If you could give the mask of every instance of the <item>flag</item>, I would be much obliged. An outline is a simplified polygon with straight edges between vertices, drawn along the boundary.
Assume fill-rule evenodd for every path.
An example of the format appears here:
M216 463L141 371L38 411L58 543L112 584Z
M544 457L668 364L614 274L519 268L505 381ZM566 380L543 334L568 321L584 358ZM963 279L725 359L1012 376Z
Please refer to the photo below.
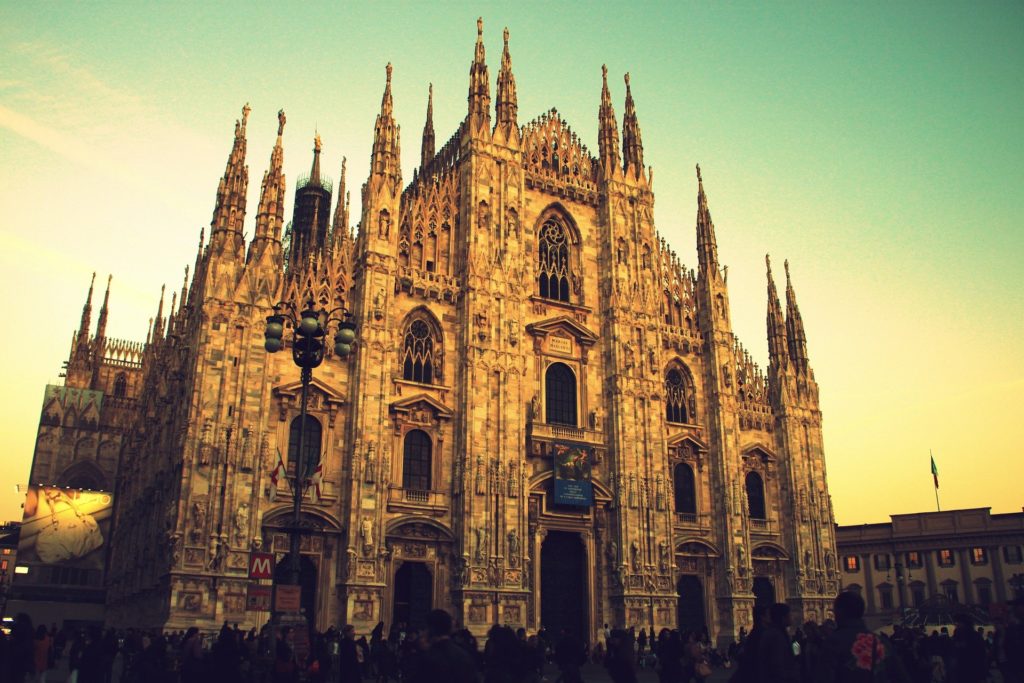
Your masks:
M270 479L269 498L272 503L276 500L277 489L279 480L285 470L285 467L279 447L277 450L277 462L270 474Z
M938 469L933 456L931 456L931 472L933 476L935 490L939 488Z
M314 504L318 504L322 499L323 495L323 464L322 459L318 463L314 471L312 476L306 483L310 488L311 496L311 500Z

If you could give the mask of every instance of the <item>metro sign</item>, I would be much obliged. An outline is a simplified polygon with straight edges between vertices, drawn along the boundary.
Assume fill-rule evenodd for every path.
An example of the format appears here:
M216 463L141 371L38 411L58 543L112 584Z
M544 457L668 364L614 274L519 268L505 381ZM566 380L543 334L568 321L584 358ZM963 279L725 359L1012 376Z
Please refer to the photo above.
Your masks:
M250 552L249 565L249 579L254 580L267 579L271 579L273 575L274 559L273 553L254 552Z

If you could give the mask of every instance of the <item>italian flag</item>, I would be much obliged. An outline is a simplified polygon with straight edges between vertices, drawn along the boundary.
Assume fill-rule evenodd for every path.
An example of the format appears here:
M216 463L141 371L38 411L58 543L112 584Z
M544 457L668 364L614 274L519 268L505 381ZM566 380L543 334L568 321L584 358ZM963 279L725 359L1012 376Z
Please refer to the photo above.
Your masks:
M939 488L938 469L933 456L931 456L931 472L933 476L934 486L937 490Z
M278 483L280 478L285 471L285 467L279 447L277 450L277 462L270 474L269 498L272 503L276 500Z

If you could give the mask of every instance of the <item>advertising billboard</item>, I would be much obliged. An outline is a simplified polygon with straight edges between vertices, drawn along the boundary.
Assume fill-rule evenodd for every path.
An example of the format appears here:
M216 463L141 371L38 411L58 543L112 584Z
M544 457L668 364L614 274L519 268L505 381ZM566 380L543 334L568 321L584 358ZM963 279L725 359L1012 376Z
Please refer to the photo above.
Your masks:
M113 494L104 492L31 485L27 493L19 541L17 560L19 565L54 565L81 569L104 570L105 544L108 538L113 511Z
M593 506L593 489L591 479L591 453L589 448L578 444L566 443L554 443L552 448L554 475L554 502L559 505L586 507Z

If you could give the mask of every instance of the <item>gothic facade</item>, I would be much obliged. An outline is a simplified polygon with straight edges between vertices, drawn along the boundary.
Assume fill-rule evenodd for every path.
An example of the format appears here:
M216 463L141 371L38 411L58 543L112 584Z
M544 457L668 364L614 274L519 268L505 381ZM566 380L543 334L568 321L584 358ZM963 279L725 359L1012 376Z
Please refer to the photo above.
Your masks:
M284 222L283 111L256 213L254 238L246 244L246 106L216 198L211 231L168 315L158 314L132 380L134 418L123 433L107 599L108 621L115 625L216 626L227 620L256 626L269 615L246 610L247 560L253 549L286 556L291 507L287 477L269 491L278 452L287 463L298 456L299 372L289 354L264 351L264 322L278 301L352 310L359 329L353 355L328 357L314 372L305 440L324 462L322 498L302 503L302 604L320 628L346 621L366 632L379 621L416 621L430 606L446 608L478 635L495 622L534 629L567 626L592 639L601 625L706 626L723 641L750 624L754 600L787 600L801 619L822 619L839 585L832 510L826 484L818 394L788 269L784 307L768 267L768 370L759 369L731 331L728 287L699 167L696 222L698 268L687 269L654 228L654 193L628 76L621 133L605 73L598 115L598 153L593 155L554 109L521 126L507 30L493 102L481 28L479 24L465 118L446 144L435 150L431 91L418 170L403 184L389 66L356 231L351 233L344 164L337 192L321 174L319 139L311 172L298 183L291 225ZM582 506L556 502L552 455L566 443L586 455L593 500Z

